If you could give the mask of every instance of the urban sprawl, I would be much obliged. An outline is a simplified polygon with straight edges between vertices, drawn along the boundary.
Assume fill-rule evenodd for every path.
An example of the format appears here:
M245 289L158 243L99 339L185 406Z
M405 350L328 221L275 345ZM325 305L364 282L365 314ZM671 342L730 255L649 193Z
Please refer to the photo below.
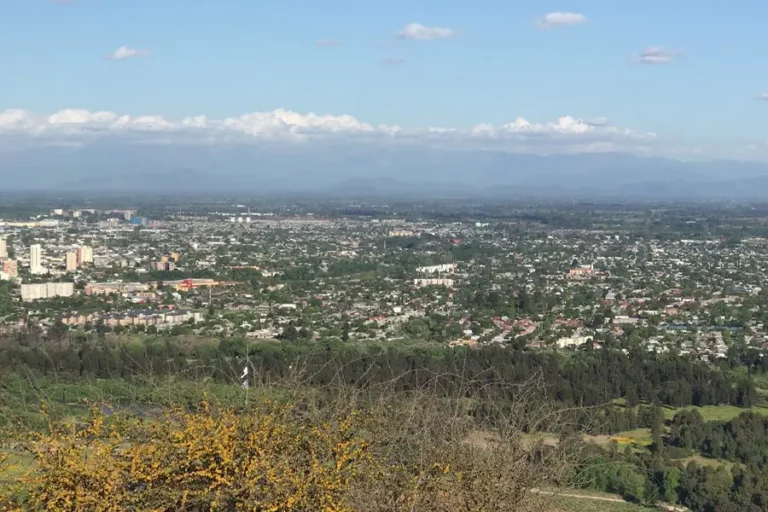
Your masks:
M384 205L361 209L324 207L315 212L283 206L261 211L234 204L219 204L182 213L156 206L146 217L135 210L51 209L27 219L7 218L0 223L0 255L4 295L0 319L4 332L32 330L42 333L78 330L89 332L157 332L286 340L427 341L472 347L487 344L542 350L625 350L638 344L649 351L687 353L703 360L725 357L734 340L761 347L768 344L763 282L768 262L768 240L756 235L736 239L727 229L704 231L705 218L693 214L665 236L644 234L633 226L633 216L664 221L670 212L657 210L568 213L594 226L568 228L526 213L473 216L471 210L458 219L448 219L419 207L397 209Z

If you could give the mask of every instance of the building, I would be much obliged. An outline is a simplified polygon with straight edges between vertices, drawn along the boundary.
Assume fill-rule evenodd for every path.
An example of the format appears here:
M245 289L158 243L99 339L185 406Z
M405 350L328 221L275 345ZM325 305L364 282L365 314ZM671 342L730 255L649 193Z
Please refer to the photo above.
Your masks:
M115 218L111 218L106 220L98 222L98 226L99 228L108 229L114 229L119 227L119 220Z
M151 266L151 270L162 271L171 271L175 270L175 263L171 261L167 261L167 257L163 256L166 261L162 261L154 262Z
M191 278L182 280L164 281L163 286L171 288L177 291L189 291L196 288L223 286L228 286L238 284L234 282L221 282L206 278Z
M58 297L69 297L73 295L74 291L74 285L70 282L47 282L49 283L27 284L22 284L21 289L21 296L23 301L27 302L39 299L44 299Z
M66 267L66 272L75 272L78 267L78 252L71 251L66 253L65 261Z
M568 278L576 280L584 279L588 279L595 276L596 272L592 266L586 267L579 267L573 268L569 270Z
M417 271L421 273L435 274L436 273L450 273L454 272L457 267L457 263L446 264L429 266L421 267L417 268Z
M33 274L43 274L42 261L42 250L40 244L35 244L30 246L30 272Z
M389 238L390 237L416 237L420 234L411 230L400 229L398 230L393 230L388 233Z
M430 286L437 286L454 287L454 279L414 279L414 283L417 287Z
M17 261L9 259L5 259L2 263L2 272L7 275L11 278L18 278L18 266Z
M102 316L96 313L87 315L79 314L75 313L63 316L60 320L66 325L84 325L87 323L93 323L101 319L110 327L123 326L127 327L136 326L155 326L159 329L170 327L184 323L193 322L199 322L203 320L202 313L194 311L163 311L150 309L148 310L135 310L119 313L109 313Z
M0 238L0 259L6 258L8 257L7 246L7 242L5 238Z
M579 333L577 333L569 337L564 337L557 340L556 343L557 347L561 349L578 347L586 344L593 340L592 338Z
M135 293L148 292L150 289L150 285L146 283L129 283L111 282L99 283L93 282L87 284L85 288L85 295L106 295L114 293Z
M82 246L77 249L76 257L77 259L77 265L80 266L84 264L88 264L93 263L93 251L91 247L87 246Z

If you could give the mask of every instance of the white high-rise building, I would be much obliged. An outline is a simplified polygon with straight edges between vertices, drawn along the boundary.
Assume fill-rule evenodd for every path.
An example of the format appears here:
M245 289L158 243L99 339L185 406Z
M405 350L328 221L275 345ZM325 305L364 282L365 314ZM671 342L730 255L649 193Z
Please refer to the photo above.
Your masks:
M42 264L42 250L40 244L35 244L30 246L30 272L33 274L39 274L43 273Z
M7 246L7 242L5 238L0 238L0 258L4 259L8 257Z
M65 264L66 262L66 270L69 272L73 272L77 270L78 266L78 253L74 251L66 252Z
M77 249L77 264L81 265L89 263L93 263L93 251L91 247L87 246L82 246Z

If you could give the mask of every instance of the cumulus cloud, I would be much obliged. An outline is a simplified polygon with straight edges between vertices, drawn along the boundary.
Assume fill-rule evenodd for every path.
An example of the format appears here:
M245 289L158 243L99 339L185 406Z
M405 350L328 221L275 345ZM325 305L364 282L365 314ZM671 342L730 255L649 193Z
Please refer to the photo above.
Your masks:
M430 27L417 23L410 23L398 32L398 38L401 39L424 40L435 40L455 37L459 35L459 31L451 28Z
M551 28L563 26L580 24L587 21L587 17L580 13L568 12L550 12L541 17L537 22L538 26L541 28Z
M119 61L126 60L126 59L148 55L150 52L146 50L137 49L125 46L122 46L113 53L107 56L107 60Z
M584 122L590 125L595 126L608 126L612 124L609 118L601 116L584 120Z
M342 45L343 43L341 41L335 40L319 40L315 42L315 46L320 47L337 47Z
M760 93L756 95L755 95L754 99L756 100L763 101L768 101L768 92L764 92L766 93Z
M671 62L675 59L683 55L683 52L679 51L669 51L660 46L650 46L643 50L640 54L635 57L636 61L642 64L667 64Z
M19 109L0 111L0 147L10 145L3 142L23 140L29 143L57 145L86 144L101 137L122 137L134 143L179 144L192 143L223 143L248 144L259 141L278 141L301 142L331 139L394 143L422 144L455 148L499 149L513 151L548 151L581 152L612 150L633 150L656 144L656 134L636 131L615 126L604 118L586 120L564 115L554 121L539 123L520 117L510 122L497 125L481 124L468 128L432 127L407 130L397 125L376 125L361 121L350 115L321 115L313 113L304 114L282 109L266 112L257 112L221 119L213 119L202 115L171 119L156 115L133 116L106 111L92 111L80 109L65 109L46 116Z

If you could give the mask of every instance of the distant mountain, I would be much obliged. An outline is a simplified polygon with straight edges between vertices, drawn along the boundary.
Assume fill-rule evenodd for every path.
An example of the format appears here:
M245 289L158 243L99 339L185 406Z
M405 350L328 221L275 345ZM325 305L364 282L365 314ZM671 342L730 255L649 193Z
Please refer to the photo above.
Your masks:
M762 198L768 195L768 164L732 161L686 162L662 158L647 158L621 153L604 153L544 156L496 151L456 150L405 146L376 147L365 144L278 144L242 146L132 144L106 139L83 147L58 147L0 152L0 182L5 190L116 191L130 193L190 193L231 192L257 194L290 193L305 195L347 197L371 196L422 197L551 197L702 198L711 197Z

